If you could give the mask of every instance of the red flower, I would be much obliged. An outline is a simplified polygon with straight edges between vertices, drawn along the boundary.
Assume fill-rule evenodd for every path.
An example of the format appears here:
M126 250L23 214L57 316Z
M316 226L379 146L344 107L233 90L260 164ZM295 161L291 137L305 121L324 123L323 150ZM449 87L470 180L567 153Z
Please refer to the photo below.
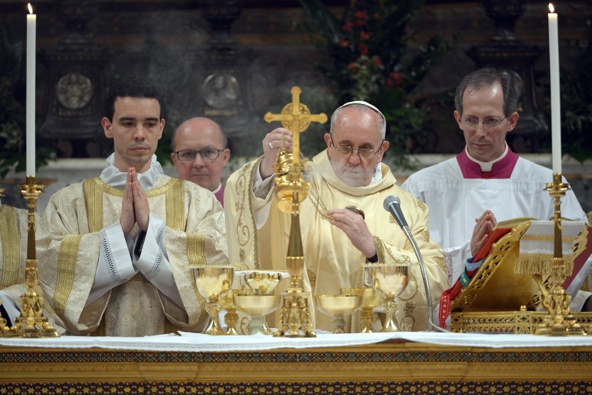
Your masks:
M367 19L367 13L364 11L356 11L354 15L355 18L358 19Z
M374 62L376 66L380 67L382 63L381 64L381 60L378 56L374 56L372 59Z
M340 40L340 44L342 47L346 47L349 46L349 41L347 40Z
M403 75L399 73L393 72L392 71L391 75L396 86L401 86L401 85L403 81Z
M368 47L363 43L360 43L358 46L358 50L360 51L362 55L368 55L369 51Z
M386 82L387 85L391 87L395 85L394 84L393 80L389 77L387 77Z
M352 62L348 64L347 67L352 73L353 74L355 74L357 71L357 67L355 63L353 62Z
M347 23L343 25L342 30L345 31L351 31L353 27L353 24L351 22L347 22Z
M371 36L371 33L365 32L366 31L362 31L360 34L361 38L364 40L369 40Z

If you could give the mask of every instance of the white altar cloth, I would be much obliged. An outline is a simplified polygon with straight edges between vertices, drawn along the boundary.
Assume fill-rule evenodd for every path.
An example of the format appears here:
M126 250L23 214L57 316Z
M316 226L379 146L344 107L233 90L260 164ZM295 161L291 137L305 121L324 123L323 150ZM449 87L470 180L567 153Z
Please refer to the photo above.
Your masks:
M96 348L119 350L190 352L224 352L247 351L265 351L277 349L300 349L349 346L371 344L390 341L414 342L450 346L497 348L543 347L561 347L592 346L592 336L549 337L545 336L506 334L443 333L435 332L415 332L336 334L317 334L317 338L297 338L275 337L263 335L241 336L214 336L184 332L179 336L174 334L145 337L108 337L66 336L55 338L30 339L26 338L0 338L0 352L4 351L1 346L49 348L55 349L66 348L75 348L79 349Z

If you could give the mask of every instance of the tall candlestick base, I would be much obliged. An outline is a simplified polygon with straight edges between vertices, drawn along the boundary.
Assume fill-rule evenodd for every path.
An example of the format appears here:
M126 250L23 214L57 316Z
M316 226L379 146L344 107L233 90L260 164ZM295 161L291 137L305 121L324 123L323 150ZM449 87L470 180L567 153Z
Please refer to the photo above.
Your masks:
M38 261L36 258L35 225L35 207L40 194L43 190L43 186L36 183L35 176L27 176L26 184L21 187L21 191L24 197L27 201L28 213L28 234L27 255L25 277L25 284L28 290L20 297L21 305L21 315L16 320L15 325L10 329L16 336L32 338L57 337L60 336L44 315L42 307L44 302L41 289L38 285Z
M544 286L541 286L541 290L544 296L542 303L543 307L548 311L548 315L545 316L544 321L535 331L535 335L563 336L572 335L586 335L585 331L577 322L570 310L571 296L564 290L562 286L567 276L572 273L566 273L565 263L563 259L562 242L562 232L560 200L565 194L568 189L569 185L562 182L562 177L561 173L553 173L553 183L546 184L546 188L550 195L555 199L554 224L554 255L551 270L551 292L547 291Z

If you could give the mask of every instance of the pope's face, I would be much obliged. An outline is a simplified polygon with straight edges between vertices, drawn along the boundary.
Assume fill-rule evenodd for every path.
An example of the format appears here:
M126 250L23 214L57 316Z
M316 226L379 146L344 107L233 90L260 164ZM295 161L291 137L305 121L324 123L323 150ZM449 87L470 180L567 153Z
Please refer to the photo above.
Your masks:
M112 121L105 117L101 123L107 138L113 138L115 157L114 165L121 171L126 171L133 166L139 174L145 171L150 167L151 158L157 148L158 140L162 137L165 121L160 118L160 104L156 99L148 98L118 97L114 104L114 112Z
M477 90L473 90L468 86L463 95L463 112L462 116L455 110L454 115L459 127L463 132L469 154L474 158L483 162L488 162L499 158L505 150L506 144L506 134L514 128L518 120L519 116L517 112L506 118L503 107L503 91L499 84Z
M350 186L364 186L369 185L377 166L381 162L384 152L388 149L389 143L382 140L380 130L381 118L379 114L373 111L361 111L355 108L344 107L341 111L333 126L332 137L328 132L324 137L328 148L327 152L333 169L338 178ZM364 157L357 152L359 148L375 151L368 157ZM338 149L337 147L350 146L354 151L349 154L345 154Z

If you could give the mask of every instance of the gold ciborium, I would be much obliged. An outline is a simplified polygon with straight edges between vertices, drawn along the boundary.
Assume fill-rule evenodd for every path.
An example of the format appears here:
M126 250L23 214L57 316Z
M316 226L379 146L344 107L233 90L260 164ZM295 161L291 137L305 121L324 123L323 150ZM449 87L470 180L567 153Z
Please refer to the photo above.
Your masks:
M369 269L373 287L376 291L384 300L383 305L386 317L382 332L393 332L399 330L395 322L395 314L397 307L396 299L405 289L408 283L409 276L408 271L408 265L382 264L368 264L365 266Z
M241 287L245 289L250 289L254 291L258 294L272 294L283 277L288 277L288 272L260 270L244 271L240 273Z
M232 284L234 273L234 267L228 266L206 265L192 268L193 277L198 290L202 297L206 299L206 311L210 318L210 324L204 333L211 335L222 335L226 333L221 329L218 318L220 310L220 297L229 290Z
M242 289L233 291L233 298L235 306L250 316L250 335L261 334L270 334L268 329L265 326L265 316L275 311L279 306L279 295L275 294L259 294L253 290L249 289Z
M334 328L332 333L345 333L345 317L350 315L359 307L361 300L361 295L350 293L351 294L333 295L315 295L316 309L327 315L333 317L333 326Z

